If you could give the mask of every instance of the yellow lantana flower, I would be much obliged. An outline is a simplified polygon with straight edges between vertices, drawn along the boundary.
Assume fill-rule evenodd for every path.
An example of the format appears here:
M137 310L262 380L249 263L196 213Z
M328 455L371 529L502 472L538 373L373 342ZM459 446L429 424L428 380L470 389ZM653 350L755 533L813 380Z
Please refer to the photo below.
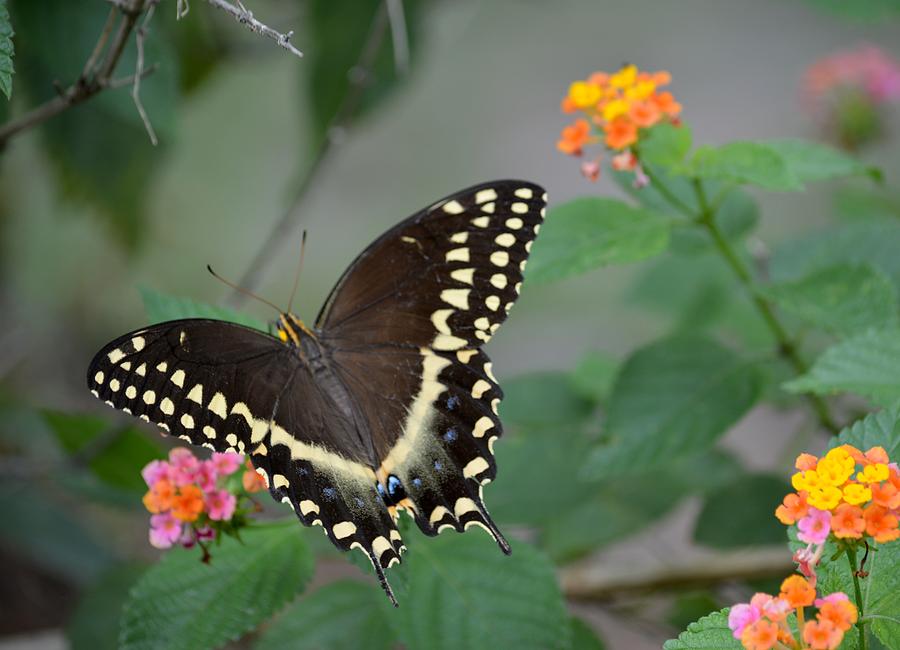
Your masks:
M857 480L863 483L877 483L888 479L890 475L889 467L885 464L879 463L875 463L864 467L862 472L857 474Z
M574 105L580 109L590 108L596 105L600 99L602 94L601 90L597 85L581 81L576 81L571 84L569 90L569 97Z
M851 483L843 488L843 500L847 503L853 505L860 505L869 501L872 499L872 492L870 488L857 483Z
M831 510L837 507L843 498L843 493L839 488L828 485L814 488L809 491L807 501L809 505L820 510Z

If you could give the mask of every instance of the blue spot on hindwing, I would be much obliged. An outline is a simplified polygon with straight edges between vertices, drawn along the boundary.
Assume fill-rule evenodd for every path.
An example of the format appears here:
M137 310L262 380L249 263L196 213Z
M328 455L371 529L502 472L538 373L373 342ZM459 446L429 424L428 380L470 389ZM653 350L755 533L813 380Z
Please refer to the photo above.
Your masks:
M456 429L451 427L443 435L443 437L446 442L452 442L456 440L458 436Z
M448 410L452 411L459 406L460 402L459 396L453 395L448 398L446 402L446 406Z

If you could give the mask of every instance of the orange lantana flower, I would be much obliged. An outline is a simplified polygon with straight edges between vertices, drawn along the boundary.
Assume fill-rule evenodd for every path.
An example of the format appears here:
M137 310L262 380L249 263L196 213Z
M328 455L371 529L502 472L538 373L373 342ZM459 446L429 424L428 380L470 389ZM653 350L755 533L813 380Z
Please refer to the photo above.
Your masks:
M781 592L779 597L785 599L793 609L808 606L814 603L816 596L815 588L803 577L799 575L792 575L785 579L781 586Z
M744 647L748 650L771 650L778 639L778 625L766 619L760 619L745 627L741 635L741 641Z
M641 128L649 128L658 122L662 118L662 113L656 104L650 101L637 101L632 103L629 109L628 116L634 124Z
M144 496L142 500L147 510L151 513L156 514L164 511L170 508L174 494L174 488L170 481L160 478Z
M775 516L785 525L792 525L807 515L808 509L805 492L799 493L790 493L784 497L783 504L778 507L775 512Z
M614 150L620 150L633 144L637 141L638 133L637 126L632 122L623 118L618 118L606 124L604 128L606 136L605 141L608 147Z
M900 538L900 530L898 530L898 518L884 507L876 505L870 505L864 512L864 516L866 524L866 533L872 537L876 542L881 543L889 542Z
M811 650L836 650L839 646L843 638L843 633L830 620L820 620L818 621L810 621L806 623L803 629L803 638Z
M246 460L246 469L242 476L242 483L244 490L250 493L255 493L268 488L267 480L257 472L249 459Z
M838 601L826 602L821 605L817 617L820 621L829 620L835 627L844 632L848 630L857 622L858 616L858 612L856 606L848 600L842 600Z
M557 143L557 147L561 152L572 155L580 155L583 147L589 141L591 128L587 120L580 118L571 125L563 128L561 134L561 138Z
M670 117L675 117L681 112L682 108L681 104L675 100L671 92L663 92L655 95L652 100L660 111Z
M197 485L184 485L172 499L172 513L174 517L183 521L190 522L195 521L203 511L204 507L203 492Z
M866 524L862 508L845 503L838 506L833 515L831 521L831 525L832 533L838 538L848 538L857 539L861 538L866 528Z
M891 482L887 481L882 484L873 484L870 486L872 495L872 502L875 504L890 510L895 510L900 509L900 490Z

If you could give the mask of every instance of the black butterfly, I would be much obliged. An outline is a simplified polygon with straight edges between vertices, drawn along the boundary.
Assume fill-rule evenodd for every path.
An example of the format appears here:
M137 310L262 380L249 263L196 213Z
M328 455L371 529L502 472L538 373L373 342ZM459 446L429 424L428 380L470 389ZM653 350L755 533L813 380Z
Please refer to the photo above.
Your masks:
M367 554L388 596L397 605L383 570L399 562L403 546L396 524L399 509L409 511L424 534L434 536L448 527L461 532L474 524L487 530L507 555L510 547L491 519L482 500L482 487L497 475L492 446L503 430L496 411L502 395L482 347L501 325L518 296L527 257L545 212L546 193L534 183L506 180L483 184L455 193L393 227L362 252L338 280L311 329L290 313L281 314L272 336L236 324L206 319L177 320L143 328L112 341L95 356L87 372L90 391L109 405L150 422L194 444L248 455L275 499L289 504L304 525L322 525L330 540L341 550L360 548Z

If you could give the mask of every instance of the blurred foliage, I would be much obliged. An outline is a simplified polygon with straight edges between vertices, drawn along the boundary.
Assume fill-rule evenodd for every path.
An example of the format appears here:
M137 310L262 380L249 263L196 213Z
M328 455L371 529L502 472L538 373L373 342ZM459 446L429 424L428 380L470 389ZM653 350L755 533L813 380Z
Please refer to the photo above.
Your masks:
M12 78L14 71L13 61L14 51L14 46L12 38L14 34L10 20L8 9L6 5L6 0L0 0L0 89L9 101L12 94Z

